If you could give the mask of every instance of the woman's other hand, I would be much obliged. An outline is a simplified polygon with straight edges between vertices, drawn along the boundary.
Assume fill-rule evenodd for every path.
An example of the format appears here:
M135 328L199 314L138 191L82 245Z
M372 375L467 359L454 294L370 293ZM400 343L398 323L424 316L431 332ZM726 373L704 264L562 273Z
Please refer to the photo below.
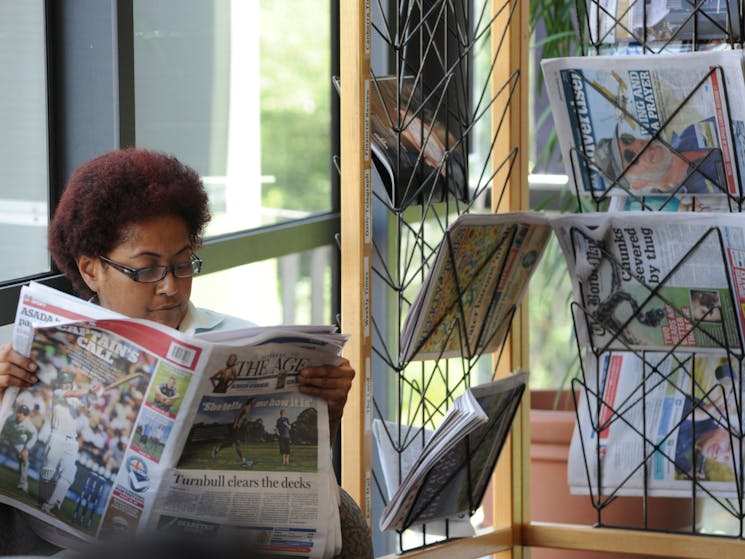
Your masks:
M328 407L330 434L331 441L333 442L339 427L347 397L356 373L347 359L341 358L339 364L305 368L298 375L299 388L300 392L320 397L327 401Z

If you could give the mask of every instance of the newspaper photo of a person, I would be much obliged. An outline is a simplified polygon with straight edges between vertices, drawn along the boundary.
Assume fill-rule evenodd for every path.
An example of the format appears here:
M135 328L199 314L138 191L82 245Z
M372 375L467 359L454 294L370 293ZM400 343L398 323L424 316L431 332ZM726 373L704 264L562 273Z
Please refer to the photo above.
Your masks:
M228 389L233 383L237 375L237 355L233 353L229 355L224 368L221 369L209 377L213 387L213 393L226 393Z
M614 137L600 139L594 153L593 162L608 180L614 181L632 191L679 194L687 193L706 194L725 193L727 188L721 149L707 145L705 141L706 136L697 130L703 126L714 126L713 118L707 121L689 125L679 133L673 132L669 144L621 131L617 125Z
M250 468L253 466L253 461L246 458L241 447L242 432L249 420L251 411L254 404L255 398L249 398L237 411L232 422L229 426L226 438L215 446L212 451L212 457L215 459L222 448L229 445L233 447L238 457L241 467Z
M277 435L279 447L279 452L281 456L283 465L290 465L291 443L291 430L292 426L289 419L286 416L286 411L280 408L279 417L276 422L275 429L275 434Z
M26 493L29 489L28 483L29 453L36 443L38 436L38 432L36 428L29 418L30 412L28 406L24 404L16 405L15 410L6 420L0 433L0 443L8 444L15 449L19 474L18 489Z
M253 397L241 396L222 397L209 395L202 398L197 415L187 438L178 466L183 469L315 472L318 466L318 414L315 398L300 394L271 393ZM284 441L280 437L280 433L287 436ZM279 445L280 459L276 458Z
M735 481L735 449L739 448L735 435L739 432L739 427L733 424L729 418L737 415L737 398L735 392L739 386L739 375L725 359L714 370L712 382L716 383L705 394L701 394L692 399L686 398L683 405L683 420L678 431L675 458L676 478L681 479L690 479L712 481ZM701 387L706 386L705 381L697 379L697 385Z
M179 411L185 390L188 383L188 379L173 373L167 368L160 365L155 374L155 378L150 388L146 397L146 401L149 408L156 410L170 418L174 418Z

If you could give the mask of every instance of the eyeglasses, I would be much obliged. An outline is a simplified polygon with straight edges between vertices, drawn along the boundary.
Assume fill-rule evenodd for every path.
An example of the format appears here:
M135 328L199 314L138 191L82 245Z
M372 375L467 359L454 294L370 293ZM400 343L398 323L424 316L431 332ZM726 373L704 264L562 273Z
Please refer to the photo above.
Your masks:
M139 268L132 268L113 261L100 255L99 259L127 276L135 282L144 283L155 283L164 279L170 271L175 278L188 278L200 273L203 261L193 254L191 254L189 261L176 263L166 266L155 266Z

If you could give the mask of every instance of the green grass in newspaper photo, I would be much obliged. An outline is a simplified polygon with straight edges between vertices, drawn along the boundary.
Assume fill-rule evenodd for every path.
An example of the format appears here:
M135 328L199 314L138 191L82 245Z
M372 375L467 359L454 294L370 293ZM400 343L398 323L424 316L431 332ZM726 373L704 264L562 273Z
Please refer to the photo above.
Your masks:
M276 442L250 443L240 445L246 460L250 460L253 464L249 467L244 467L232 446L224 446L213 459L212 455L216 446L215 442L204 441L186 446L177 467L187 469L260 471L281 472L312 472L317 471L317 445L293 445L290 464L282 465L282 459Z

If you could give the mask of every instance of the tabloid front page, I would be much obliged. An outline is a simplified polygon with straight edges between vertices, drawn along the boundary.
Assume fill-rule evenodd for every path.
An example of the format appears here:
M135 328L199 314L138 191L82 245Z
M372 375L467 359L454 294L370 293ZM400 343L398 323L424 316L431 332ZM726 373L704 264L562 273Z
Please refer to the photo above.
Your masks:
M597 198L614 195L666 193L670 195L689 194L739 197L739 185L745 173L745 89L741 49L677 54L574 57L542 60L542 68L564 163L576 192Z
M570 446L568 480L572 493L591 494L599 501L621 495L677 496L689 498L693 495L738 499L737 480L743 464L742 418L738 418L738 410L742 410L742 382L737 360L720 353L689 354L684 356L652 352L639 353L611 352L588 364L584 386L578 399L578 421Z
M297 389L297 375L303 367L334 363L347 339L330 328L253 328L200 339L147 321L128 319L34 283L21 291L13 342L17 350L33 357L39 366L39 382L24 390L7 390L0 409L0 499L82 540L91 541L116 534L155 531L215 538L242 537L266 551L290 557L332 557L340 548L338 489L331 467L327 408L324 400L301 394Z
M579 339L583 347L593 347L596 351L617 350L680 350L684 351L726 349L737 350L742 347L742 327L745 304L745 225L738 214L706 213L680 213L623 212L560 216L551 222L565 255L573 286L575 306L573 311Z

